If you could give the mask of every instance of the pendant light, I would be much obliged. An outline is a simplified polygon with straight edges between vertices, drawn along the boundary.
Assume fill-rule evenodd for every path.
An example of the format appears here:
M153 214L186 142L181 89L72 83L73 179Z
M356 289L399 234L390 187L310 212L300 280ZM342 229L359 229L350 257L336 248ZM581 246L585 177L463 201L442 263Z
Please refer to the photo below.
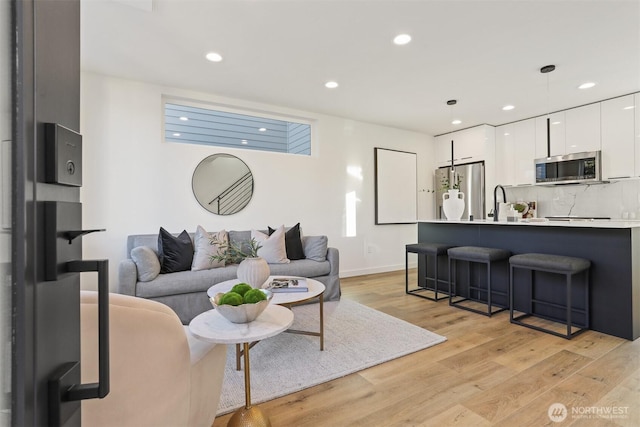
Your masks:
M456 180L454 165L454 141L452 136L451 143L451 164L449 176L449 188L453 190ZM450 123L454 122L453 121L453 106L457 104L457 101L454 99L447 101L447 105L450 106Z
M549 73L555 71L555 65L546 65L540 69L540 73L546 74L547 78L547 116L546 120L547 140L547 157L550 157L551 149L550 125L550 114L549 91Z

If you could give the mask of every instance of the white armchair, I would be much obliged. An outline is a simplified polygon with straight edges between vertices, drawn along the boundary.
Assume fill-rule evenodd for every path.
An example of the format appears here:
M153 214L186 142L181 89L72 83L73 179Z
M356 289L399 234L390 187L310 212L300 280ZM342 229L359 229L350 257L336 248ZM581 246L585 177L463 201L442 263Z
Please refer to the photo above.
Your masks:
M211 344L195 339L181 323L178 317L168 306L146 299L117 294L109 294L110 360L110 393L103 399L86 400L82 402L82 424L89 427L100 426L136 427L147 426L212 426L219 401L226 358L226 346ZM83 383L98 382L97 292L81 291L81 362Z

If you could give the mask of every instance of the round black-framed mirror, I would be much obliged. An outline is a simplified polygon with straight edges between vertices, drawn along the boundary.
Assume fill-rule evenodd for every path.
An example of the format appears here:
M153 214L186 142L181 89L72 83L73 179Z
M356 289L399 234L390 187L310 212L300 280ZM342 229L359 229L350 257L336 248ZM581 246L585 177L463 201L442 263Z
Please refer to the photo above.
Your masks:
M208 211L220 215L229 215L239 212L248 204L252 197L254 185L253 176L247 164L237 157L226 153L217 153L204 158L195 169L192 178L192 188L194 196L200 205Z

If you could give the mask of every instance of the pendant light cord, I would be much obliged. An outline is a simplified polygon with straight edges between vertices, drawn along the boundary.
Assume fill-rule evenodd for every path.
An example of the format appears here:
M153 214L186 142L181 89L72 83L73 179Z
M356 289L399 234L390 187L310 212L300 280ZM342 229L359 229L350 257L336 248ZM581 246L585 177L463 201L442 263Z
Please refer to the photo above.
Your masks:
M550 101L549 78L549 73L555 70L555 65L548 65L541 68L540 71L542 73L547 74L547 116L546 120L547 128L547 157L550 157L551 149L550 121Z

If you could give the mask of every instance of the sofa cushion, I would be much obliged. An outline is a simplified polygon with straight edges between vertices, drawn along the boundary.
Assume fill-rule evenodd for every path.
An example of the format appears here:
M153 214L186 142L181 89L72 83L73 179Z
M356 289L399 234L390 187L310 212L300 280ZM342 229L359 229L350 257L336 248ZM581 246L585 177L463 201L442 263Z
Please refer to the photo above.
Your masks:
M272 276L296 276L312 278L329 275L331 268L329 261L319 262L305 259L303 260L298 260L292 261L288 264L269 264L270 270Z
M308 259L320 262L325 261L326 259L328 243L328 237L323 235L324 236L302 236L302 241L305 257Z
M305 257L301 239L300 228L300 223L298 223L294 226L289 228L285 233L285 245L287 258L290 260L295 260L304 259ZM268 227L268 234L272 235L276 230L271 227Z
M216 232L207 232L202 226L198 225L196 231L194 239L194 252L191 270L201 270L222 267L226 264L224 261L213 260L212 257L219 254L221 250L220 245L213 242L218 242L224 246L227 242L228 239L227 232L223 230Z
M153 298L192 293L202 293L205 299L208 288L220 282L237 278L237 265L227 265L226 267L207 270L189 271L184 271L159 275L156 279L150 282L139 282L136 287L136 296L147 298Z
M185 230L176 237L161 227L158 237L158 255L161 266L161 273L169 273L181 271L190 270L193 258L193 245L190 236Z
M270 236L258 230L251 230L251 238L256 240L261 246L258 250L258 255L266 260L270 264L290 263L290 261L287 257L285 242L285 230L283 225L277 229Z
M131 258L136 265L138 281L145 282L155 279L160 272L161 266L157 255L155 251L149 247L145 246L135 247L131 252Z

